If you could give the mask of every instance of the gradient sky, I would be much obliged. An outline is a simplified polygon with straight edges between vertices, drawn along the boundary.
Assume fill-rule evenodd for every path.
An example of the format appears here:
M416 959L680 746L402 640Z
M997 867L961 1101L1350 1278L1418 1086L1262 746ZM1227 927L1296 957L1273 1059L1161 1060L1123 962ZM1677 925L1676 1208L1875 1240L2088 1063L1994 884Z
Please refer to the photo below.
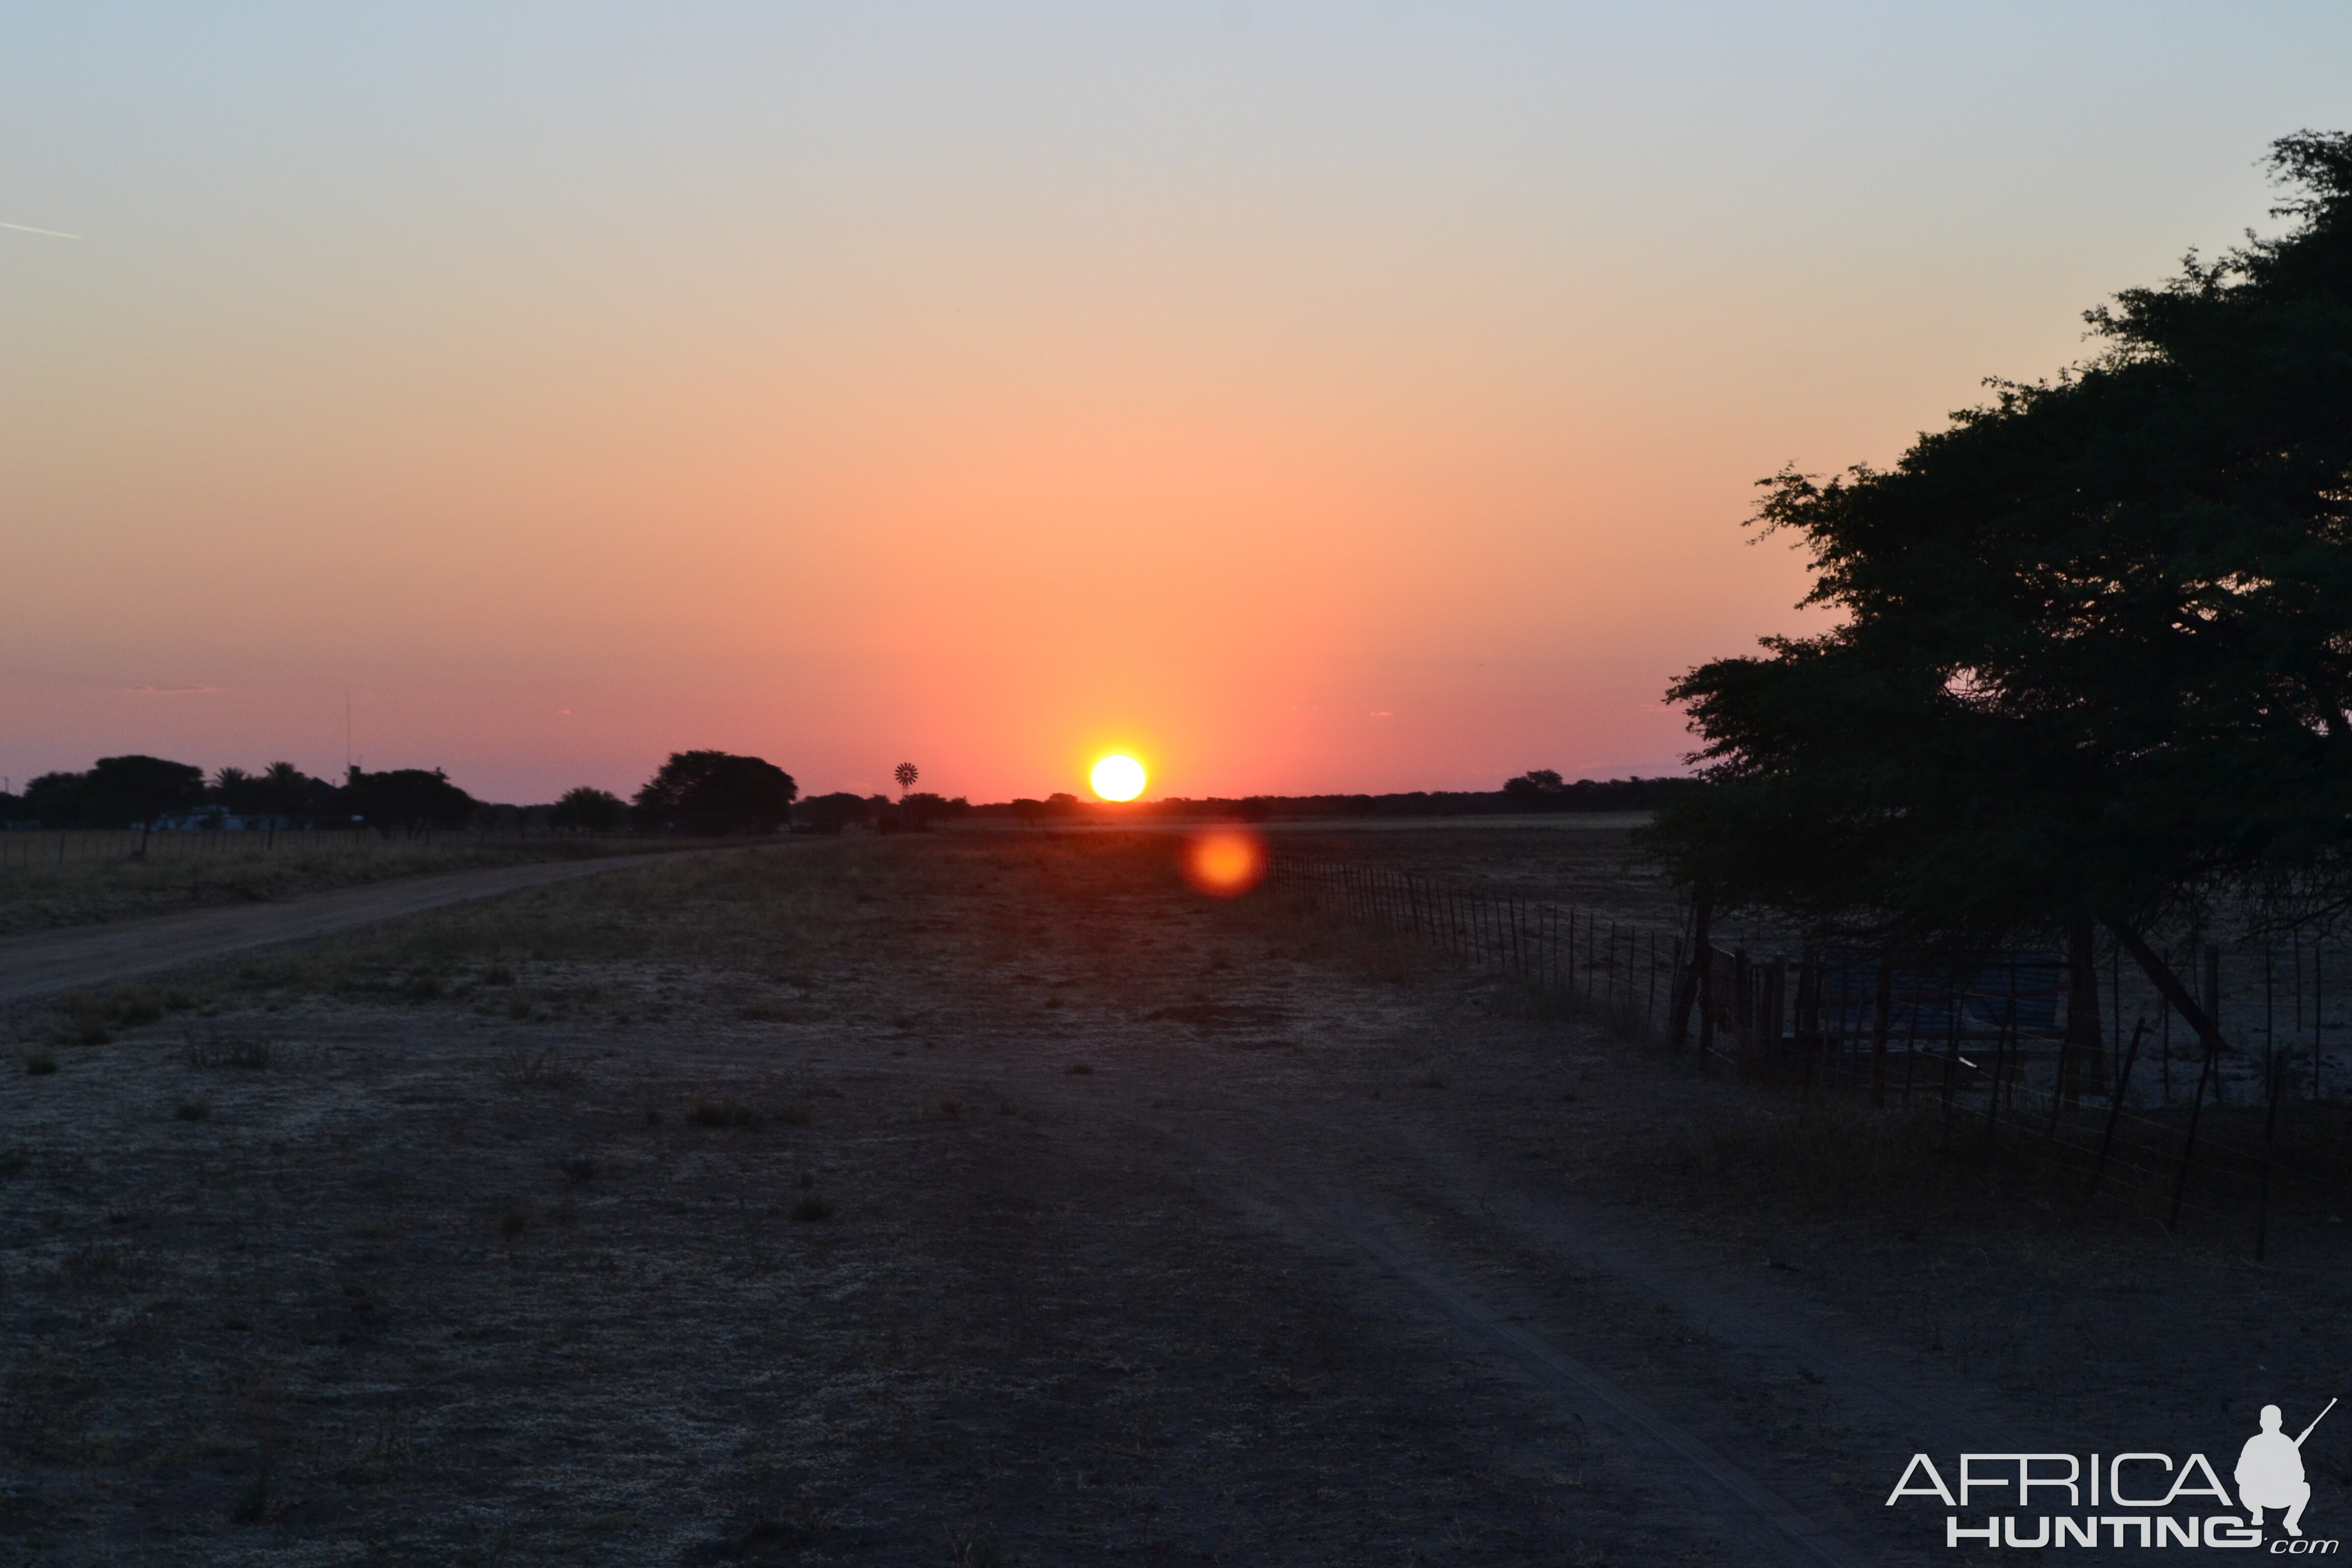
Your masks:
M1801 561L1740 529L1762 474L1888 459L1994 375L2035 377L2083 354L2082 309L2270 225L2262 150L2293 129L2352 127L2352 6L2318 5L985 4L437 5L10 5L0 66L0 220L84 237L0 231L0 773L15 780L121 751L336 773L351 742L370 767L439 765L485 798L537 800L581 782L628 792L674 748L764 754L811 790L883 790L897 761L975 800L1083 787L1084 763L1114 745L1148 760L1153 795L1479 787L1534 765L1590 776L1672 771L1687 741L1661 689L1687 666L1803 626Z

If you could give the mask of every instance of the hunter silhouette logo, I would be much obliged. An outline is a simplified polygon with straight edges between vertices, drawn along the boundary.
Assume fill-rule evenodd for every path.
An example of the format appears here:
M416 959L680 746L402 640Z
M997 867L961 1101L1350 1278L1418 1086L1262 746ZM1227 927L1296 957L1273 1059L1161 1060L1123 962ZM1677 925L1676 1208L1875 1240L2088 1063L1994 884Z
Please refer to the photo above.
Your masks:
M2335 1555L2339 1541L2305 1539L2301 1521L2313 1495L2302 1453L2305 1443L2338 1402L2332 1399L2301 1432L2289 1436L2280 1405L2262 1406L2258 1431L2244 1442L2231 1475L2236 1499L2204 1453L2191 1454L2178 1463L2168 1454L2146 1451L2082 1457L2064 1453L1962 1453L1950 1483L1926 1453L1915 1453L1885 1501L1890 1508L1908 1498L1934 1498L1945 1507L1947 1547L1979 1543L1993 1548L2095 1547L2260 1549L2265 1545L2265 1512L2276 1510L2284 1534L2267 1542L2270 1555ZM1990 1501L2016 1510L1986 1515L1981 1525L1968 1522L1968 1510ZM2202 1514L2198 1509L2242 1510Z
M2289 1537L2302 1538L2300 1521L2312 1492L2305 1474L2300 1447L2336 1402L2334 1398L2304 1431L2290 1440L2282 1431L2283 1413L2277 1405L2264 1405L2260 1415L2261 1430L2245 1443L2233 1475L2251 1526L2260 1529L2264 1509L2286 1510L2283 1522Z

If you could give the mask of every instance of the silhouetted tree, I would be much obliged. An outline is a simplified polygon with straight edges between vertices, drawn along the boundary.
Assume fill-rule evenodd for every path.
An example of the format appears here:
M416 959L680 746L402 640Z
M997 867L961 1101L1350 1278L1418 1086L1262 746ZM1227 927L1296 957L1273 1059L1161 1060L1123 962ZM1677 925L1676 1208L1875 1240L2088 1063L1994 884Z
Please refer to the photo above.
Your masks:
M25 815L51 828L88 825L92 810L87 773L59 771L38 775L28 781L23 798Z
M549 810L548 821L551 827L592 832L618 832L628 826L629 807L617 795L591 786L582 785L567 791Z
M1758 520L1803 540L1817 574L1808 602L1840 613L1836 629L1694 668L1670 692L1691 711L1712 788L1671 799L1647 840L1683 880L1827 921L1863 913L1877 930L1918 940L1979 945L2030 932L2077 939L2104 921L2209 1042L2219 1040L2137 934L2150 921L2218 887L2291 891L2321 906L2352 903L2352 137L2303 132L2273 144L2272 169L2297 190L2292 229L2088 312L2105 352L2050 383L1997 385L1995 400L1916 442L1890 471L1858 467L1825 484L1790 470L1770 480Z
M811 832L828 836L838 835L846 826L867 819L872 808L865 798L849 792L835 792L799 802L792 810L794 821Z
M89 813L106 826L134 826L142 829L140 847L135 853L143 857L155 817L196 805L202 798L205 776L199 767L149 756L135 754L99 759L84 780Z
M772 833L789 821L798 788L789 774L761 759L710 750L673 753L651 780L636 793L635 810L641 824L650 827L707 836Z
M906 829L918 832L928 832L932 823L951 814L950 804L936 794L910 792L902 796L898 805Z
M1503 787L1505 794L1517 797L1530 797L1559 794L1565 787L1561 775L1556 771L1549 769L1534 769L1506 782Z
M256 782L256 793L265 810L275 816L289 820L313 820L332 800L331 786L310 777L290 762L279 761L269 763Z
M1026 826L1034 828L1047 811L1046 803L1031 797L1017 797L1010 803L1010 808L1013 816Z
M223 766L214 775L205 792L211 800L225 810L240 813L253 809L255 779L246 770L232 766Z
M341 809L381 832L464 828L472 819L478 805L470 795L448 781L443 770L394 770L368 773L354 766L349 770L346 784L337 796Z

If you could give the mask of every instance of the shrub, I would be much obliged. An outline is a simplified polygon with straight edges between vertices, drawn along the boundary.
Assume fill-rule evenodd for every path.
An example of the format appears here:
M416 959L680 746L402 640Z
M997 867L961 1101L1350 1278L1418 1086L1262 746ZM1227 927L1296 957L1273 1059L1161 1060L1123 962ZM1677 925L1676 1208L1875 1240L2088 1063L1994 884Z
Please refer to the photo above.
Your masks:
M796 1203L790 1211L791 1220L802 1223L820 1223L831 1219L835 1214L835 1205L820 1192L812 1190Z
M173 1114L175 1119L189 1121L197 1121L208 1120L212 1107L208 1097L200 1096L193 1098L182 1098L175 1100Z
M56 1073L58 1069L58 1061L52 1054L44 1050L37 1050L25 1055L25 1065L27 1074L33 1076L44 1076Z

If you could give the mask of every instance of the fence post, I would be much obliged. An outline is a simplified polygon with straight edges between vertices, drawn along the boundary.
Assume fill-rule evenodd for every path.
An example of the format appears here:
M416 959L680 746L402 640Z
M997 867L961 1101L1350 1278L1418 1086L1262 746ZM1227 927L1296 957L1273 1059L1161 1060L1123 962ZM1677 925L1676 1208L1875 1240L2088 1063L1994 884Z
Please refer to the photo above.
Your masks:
M2146 1027L2145 1015L2137 1020L2128 1048L2118 1071L2105 1131L2083 1202L2085 1212L2095 1194L2113 1141L2129 1079Z
M1705 984L1703 967L1708 944L1711 912L1711 891L1703 886L1695 890L1690 940L1672 1005L1669 1035L1670 1048L1680 1050L1686 1037L1693 1006L1700 1003ZM1702 1034L1705 1026L1702 1008Z
M2178 1169L2174 1192L2167 1224L2168 1230L2176 1228L2185 1193L2185 1185L2197 1138L2207 1082L2216 1063L2216 1053L2208 1041L2192 1101L2191 1115ZM2209 947L2209 973L2218 968L2218 949Z

